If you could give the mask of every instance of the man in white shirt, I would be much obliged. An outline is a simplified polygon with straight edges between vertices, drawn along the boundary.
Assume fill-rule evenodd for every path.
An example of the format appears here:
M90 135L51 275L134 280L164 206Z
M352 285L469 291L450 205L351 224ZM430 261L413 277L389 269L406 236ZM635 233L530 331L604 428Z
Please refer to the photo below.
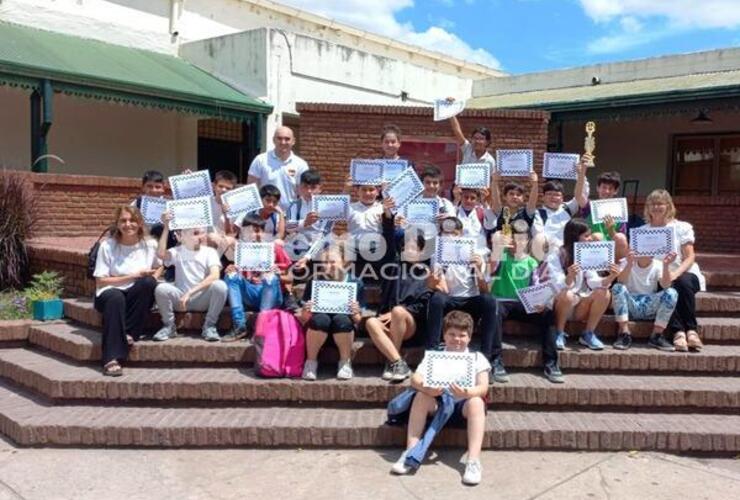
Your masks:
M281 191L280 206L282 210L286 211L291 203L297 199L297 182L303 172L309 169L307 163L301 158L293 153L292 149L295 144L295 140L293 132L289 127L281 126L276 129L273 138L274 149L256 156L250 166L248 177L248 183L256 183L260 187L269 184L276 186Z

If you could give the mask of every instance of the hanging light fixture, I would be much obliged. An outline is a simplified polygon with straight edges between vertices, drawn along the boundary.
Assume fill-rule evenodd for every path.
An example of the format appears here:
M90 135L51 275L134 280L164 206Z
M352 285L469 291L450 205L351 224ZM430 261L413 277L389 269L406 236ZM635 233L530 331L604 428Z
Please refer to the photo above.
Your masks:
M708 115L708 109L700 109L696 117L691 120L690 122L695 125L708 125L713 123L713 121Z

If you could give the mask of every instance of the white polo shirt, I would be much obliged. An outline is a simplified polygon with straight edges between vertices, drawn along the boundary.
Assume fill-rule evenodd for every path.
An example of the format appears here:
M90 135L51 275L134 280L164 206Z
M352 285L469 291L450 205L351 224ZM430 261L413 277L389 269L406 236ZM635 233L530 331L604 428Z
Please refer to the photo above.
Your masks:
M260 154L256 156L250 166L248 174L258 178L260 187L270 184L276 186L281 193L280 206L286 212L291 203L297 199L297 184L302 173L310 168L308 164L301 158L291 152L290 156L284 161L278 157L274 149L264 153Z

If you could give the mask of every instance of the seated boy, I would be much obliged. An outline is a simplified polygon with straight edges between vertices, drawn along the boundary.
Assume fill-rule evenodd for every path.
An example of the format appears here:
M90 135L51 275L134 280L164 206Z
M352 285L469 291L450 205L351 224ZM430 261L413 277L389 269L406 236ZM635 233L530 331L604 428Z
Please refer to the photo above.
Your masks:
M454 190L459 193L459 203L455 215L463 223L463 231L462 236L468 237L478 238L478 248L484 250L487 248L488 235L496 226L496 217L492 210L481 203L482 199L481 191L477 189L464 188Z
M424 377L428 359L424 358L411 378L411 387L416 390L409 414L406 449L391 469L394 474L406 474L418 467L423 456L415 457L415 448L422 438L429 418L438 412L439 398L445 392L451 395L455 409L446 424L452 427L463 426L467 427L468 442L466 467L462 480L464 484L475 485L480 484L482 471L480 457L485 424L486 406L486 398L488 390L490 365L485 356L476 352L474 362L475 382L473 387L463 388L453 383L447 389L424 387ZM467 352L474 328L473 320L470 315L460 311L453 311L445 316L443 326L444 331L445 351L458 352Z
M562 182L555 180L547 180L543 186L543 206L537 210L532 228L532 236L543 235L552 246L552 248L558 248L563 245L563 230L568 221L587 205L589 188L585 173L586 167L582 161L577 168L577 178L574 190L574 198L564 203L564 190Z
M212 206L213 225L208 234L207 244L216 249L220 257L227 249L232 246L235 240L236 230L235 226L227 219L221 195L228 191L233 190L237 184L237 178L235 174L230 171L224 170L220 170L214 175L212 183L214 195Z
M240 272L235 265L228 265L224 279L228 288L228 298L232 316L233 330L228 336L224 337L224 341L233 341L246 337L247 331L245 309L256 312L278 308L283 304L283 290L281 284L281 276L291 266L291 261L280 244L274 243L274 260L275 264L272 270L266 273L249 271ZM255 212L245 214L241 221L240 239L247 242L264 242L265 221Z
M454 206L450 200L439 196L442 182L442 172L436 165L428 165L423 168L420 177L425 190L419 195L423 198L430 199L436 198L439 202L439 217L441 218L454 216L455 210Z
M149 170L143 174L142 179L141 192L134 200L131 205L141 209L142 196L158 198L162 198L165 194L165 179L161 172L154 170ZM162 233L163 227L163 223L156 223L148 227L150 235L158 240ZM167 249L177 245L177 241L174 234L170 233Z
M533 224L538 200L538 176L536 172L532 172L529 177L531 185L531 190L526 206L524 202L525 189L522 184L515 182L507 182L503 188L503 201L501 198L498 187L500 176L499 172L495 172L492 177L491 192L491 208L493 212L497 217L496 232L500 231L507 222L510 224L517 220L524 220L530 228ZM505 208L508 208L508 222L506 219Z
M429 287L435 290L428 303L427 316L427 349L434 349L439 345L442 335L442 321L445 313L454 310L462 310L480 319L481 343L481 351L490 360L494 370L493 379L501 383L508 382L509 378L503 364L501 331L497 329L497 302L490 294L484 275L485 263L480 251L476 251L470 263L466 265L460 264L441 266L432 261L433 274ZM441 231L437 243L444 238L460 237L462 233L462 224L459 219L453 217L440 221Z
M163 231L159 241L158 256L168 265L175 265L175 283L159 283L155 290L155 299L164 326L152 337L156 341L165 341L178 335L175 323L175 311L207 311L202 331L202 337L208 341L216 341L220 339L217 329L218 320L226 300L227 291L225 283L219 280L221 265L216 251L204 244L206 233L205 228L185 229L180 231L181 244L167 250L170 214L163 213Z
M383 205L378 199L379 190L377 186L355 186L358 200L350 205L348 225L348 230L352 238L352 255L354 259L354 275L365 282L370 281L377 281L380 277L380 268L384 259L385 247L382 236L381 220L383 212Z
M263 206L263 208L257 211L258 216L265 222L264 232L262 236L264 242L275 241L282 244L285 236L285 220L284 215L280 207L280 202L281 194L278 188L272 185L268 184L261 187L259 191Z
M615 223L611 216L604 217L604 222L594 223L590 203L581 209L581 217L586 219L591 228L592 235L595 240L615 241L615 259L619 260L626 257L629 252L629 245L627 237L627 223ZM621 177L619 173L615 171L601 173L597 180L597 191L598 199L608 199L617 197L618 191L621 184Z
M289 205L286 215L286 233L285 250L293 261L297 261L303 257L314 242L323 236L330 228L331 224L326 221L319 221L318 214L311 211L312 197L321 193L321 178L318 171L312 169L301 173L298 189L299 198Z

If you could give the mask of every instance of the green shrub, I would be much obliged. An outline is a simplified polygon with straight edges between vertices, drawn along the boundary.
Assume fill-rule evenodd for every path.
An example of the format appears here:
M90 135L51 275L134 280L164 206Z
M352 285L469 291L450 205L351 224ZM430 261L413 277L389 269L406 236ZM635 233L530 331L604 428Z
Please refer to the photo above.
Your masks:
M29 266L26 242L32 235L38 220L38 209L31 184L26 179L25 173L3 169L0 172L0 256L2 256L0 267L0 290L11 288L19 288L29 279Z
M25 292L25 296L31 301L51 300L61 296L63 289L62 285L63 281L63 277L56 272L45 271L34 275L29 287Z

